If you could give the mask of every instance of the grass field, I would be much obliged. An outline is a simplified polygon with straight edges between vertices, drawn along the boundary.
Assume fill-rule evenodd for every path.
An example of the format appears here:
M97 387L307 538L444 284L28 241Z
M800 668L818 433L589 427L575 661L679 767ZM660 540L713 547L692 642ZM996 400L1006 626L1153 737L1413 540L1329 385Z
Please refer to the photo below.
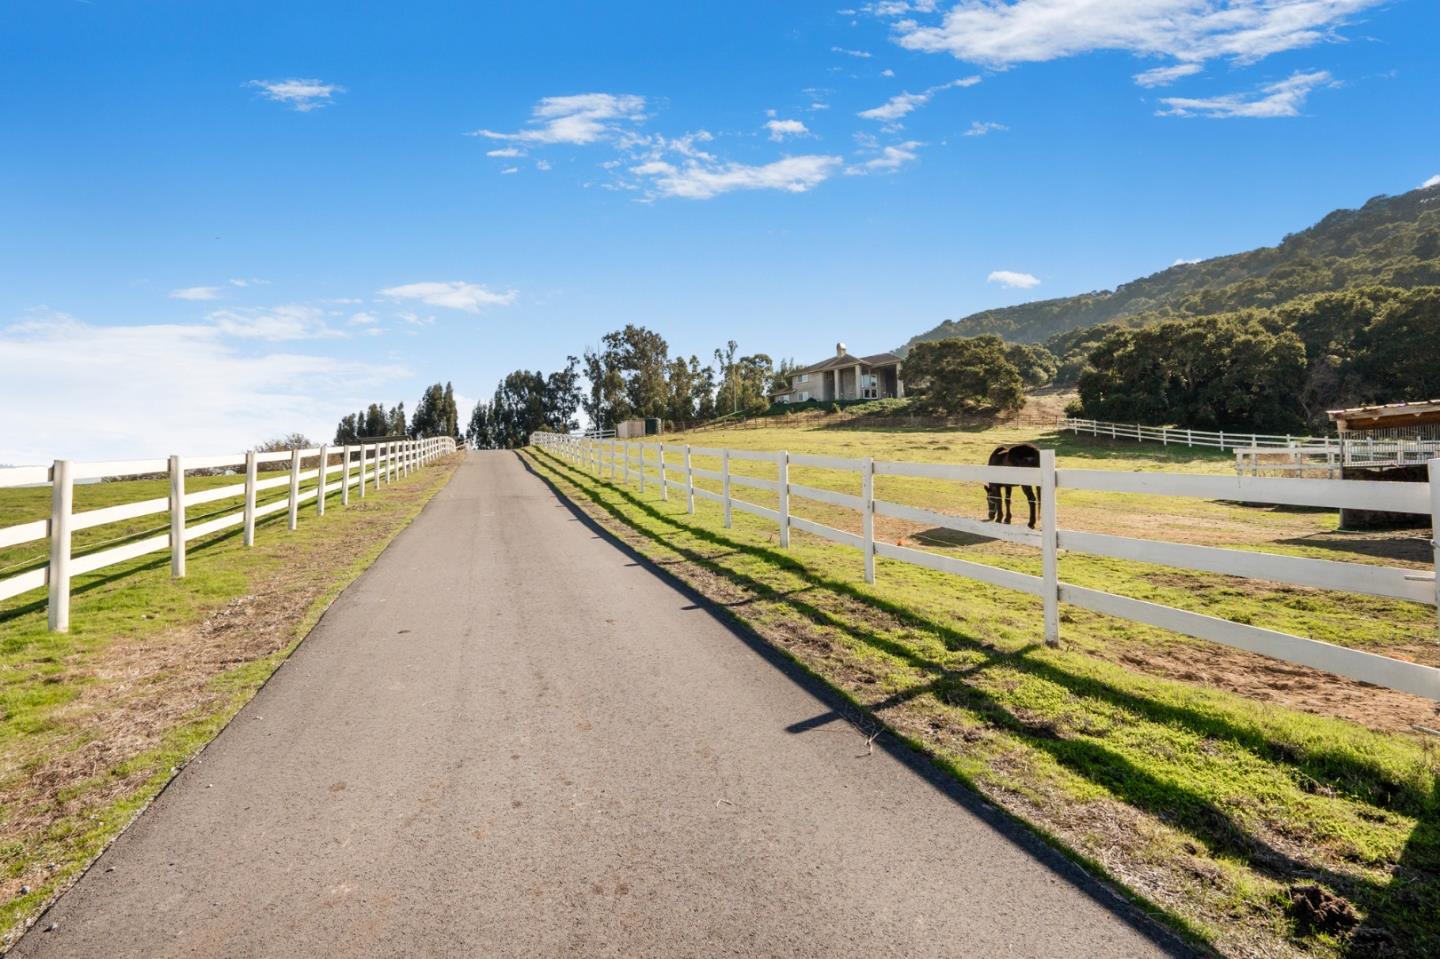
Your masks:
M284 511L258 520L255 548L243 548L238 527L190 544L187 577L171 579L168 553L152 554L75 579L70 633L47 633L43 589L0 602L0 926L0 950L119 833L185 763L216 734L284 659L340 590L360 574L445 482L459 461L458 455L410 475L342 508L336 491L327 500L327 514L317 518L313 501L303 504L298 530L289 532ZM169 485L163 479L76 486L76 510L164 496ZM49 489L0 490L0 527L47 515ZM163 514L77 533L77 552L165 529ZM0 567L16 572L44 559L44 540L0 552ZM191 509L190 522L236 510L238 499ZM189 489L237 482L234 476L191 479ZM288 495L284 488L262 493L261 504Z
M1435 704L1077 610L1064 610L1061 650L1043 645L1037 599L881 559L875 586L864 584L857 552L798 532L782 552L774 525L738 512L731 530L722 529L719 506L700 499L690 517L679 495L661 503L656 487L621 489L553 457L531 452L539 471L648 556L731 610L737 619L825 679L854 701L858 725L882 723L1146 903L1171 926L1232 955L1440 955L1440 762L1433 741L1409 731L1410 721L1435 722ZM1317 590L1277 587L1095 558L1066 555L1060 571L1065 580L1388 653L1433 652L1434 609ZM1419 566L1425 558L1409 534L1353 536L1336 532L1335 513L1248 508L1218 503L1070 491L1059 498L1061 526L1304 555ZM1230 469L1227 456L1001 430L959 432L831 430L705 432L670 441L888 459L980 463L996 444L1026 439L1057 448L1061 466L1211 472ZM1039 560L1020 547L887 524L876 536L1034 573ZM979 517L985 514L981 491L952 484L881 477L877 497ZM794 512L839 528L858 529L857 513L791 498ZM795 467L791 481L858 493L855 477ZM773 477L769 465L732 460L734 471ZM773 506L759 490L736 491L745 499ZM1333 894L1317 911L1305 904Z

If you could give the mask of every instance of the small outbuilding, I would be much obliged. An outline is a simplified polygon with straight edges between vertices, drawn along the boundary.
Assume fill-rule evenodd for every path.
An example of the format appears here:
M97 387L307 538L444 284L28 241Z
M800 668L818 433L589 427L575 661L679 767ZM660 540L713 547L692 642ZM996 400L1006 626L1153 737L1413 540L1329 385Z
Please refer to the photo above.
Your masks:
M1377 405L1330 411L1326 413L1335 426L1339 437L1341 478L1409 482L1428 482L1427 461L1440 456L1440 399ZM1358 510L1341 510L1341 527L1351 529L1401 525L1408 526L1428 525L1431 517Z

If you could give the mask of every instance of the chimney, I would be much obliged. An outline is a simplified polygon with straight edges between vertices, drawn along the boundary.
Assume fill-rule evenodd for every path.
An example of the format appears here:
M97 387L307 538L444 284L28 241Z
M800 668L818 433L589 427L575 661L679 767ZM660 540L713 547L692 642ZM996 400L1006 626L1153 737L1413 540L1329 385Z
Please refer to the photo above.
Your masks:
M838 342L836 346L836 356L842 356L847 353L846 344L842 342Z

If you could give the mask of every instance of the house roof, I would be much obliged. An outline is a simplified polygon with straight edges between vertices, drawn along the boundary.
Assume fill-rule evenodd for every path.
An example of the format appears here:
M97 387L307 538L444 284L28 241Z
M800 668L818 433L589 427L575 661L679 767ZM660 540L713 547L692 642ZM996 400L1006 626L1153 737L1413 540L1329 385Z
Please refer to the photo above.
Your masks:
M857 365L866 365L870 366L898 364L902 361L900 357L893 353L886 352L864 357L856 357L847 353L831 357L824 361L795 370L794 373L812 373L824 371L835 368L846 368Z

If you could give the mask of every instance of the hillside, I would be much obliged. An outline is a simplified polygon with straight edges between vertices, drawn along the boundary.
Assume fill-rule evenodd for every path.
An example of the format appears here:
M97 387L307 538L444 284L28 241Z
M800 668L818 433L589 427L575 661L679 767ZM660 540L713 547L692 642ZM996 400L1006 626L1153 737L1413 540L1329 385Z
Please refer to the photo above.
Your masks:
M1440 284L1440 185L1393 196L1376 196L1359 209L1336 210L1305 230L1286 236L1278 245L1171 267L1118 288L988 310L946 322L909 340L907 347L921 341L993 333L1017 342L1040 342L1055 334L1109 322L1138 325L1170 317L1195 316L1244 308L1274 306L1299 296L1367 284L1404 288Z

